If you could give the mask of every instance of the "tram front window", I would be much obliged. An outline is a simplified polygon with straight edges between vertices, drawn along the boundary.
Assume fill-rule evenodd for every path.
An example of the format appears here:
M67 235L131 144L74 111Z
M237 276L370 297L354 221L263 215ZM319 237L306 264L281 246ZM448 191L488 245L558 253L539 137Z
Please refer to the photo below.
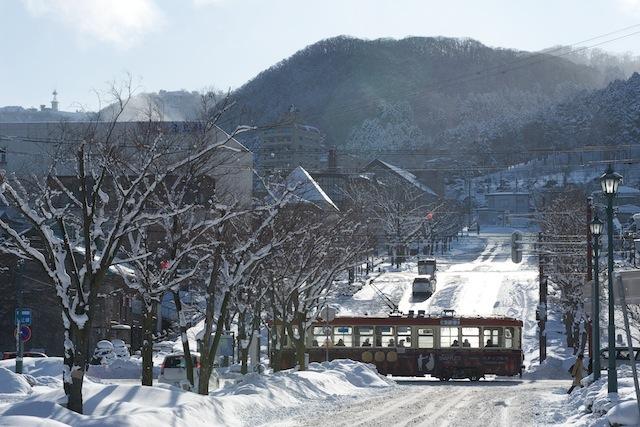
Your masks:
M411 337L412 331L410 326L397 326L397 347L412 347Z
M455 327L440 327L440 348L455 347L460 347L459 336L459 328Z
M502 339L502 328L484 328L483 333L483 337L484 347L500 347Z
M395 347L394 330L393 326L376 326L375 346L380 347Z
M462 347L479 348L480 344L480 327L462 327Z
M352 334L352 328L347 326L339 326L334 328L333 332L334 338L335 346L353 347Z
M418 348L434 348L434 330L430 328L418 328Z
M356 346L361 347L369 347L373 346L374 338L374 332L373 327L369 326L361 326L356 328Z

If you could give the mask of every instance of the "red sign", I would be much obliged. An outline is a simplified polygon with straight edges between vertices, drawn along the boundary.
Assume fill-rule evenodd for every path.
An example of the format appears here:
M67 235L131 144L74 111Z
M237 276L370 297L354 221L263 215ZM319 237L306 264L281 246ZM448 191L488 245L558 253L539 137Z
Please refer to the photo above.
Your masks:
M167 270L168 269L170 264L168 260L163 260L160 264L160 268L163 270Z
M426 216L426 219L430 221L431 220L433 219L433 214L432 212L428 212Z

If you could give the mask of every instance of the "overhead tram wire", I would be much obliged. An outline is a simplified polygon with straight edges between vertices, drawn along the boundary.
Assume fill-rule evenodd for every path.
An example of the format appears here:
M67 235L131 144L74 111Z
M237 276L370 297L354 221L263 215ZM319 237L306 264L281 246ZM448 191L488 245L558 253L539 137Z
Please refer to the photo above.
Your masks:
M491 76L496 76L556 58L558 58L581 52L609 43L640 34L640 30L634 32L603 41L587 46L581 47L555 55L549 53L556 51L561 51L566 48L564 46L542 52L537 52L521 58L501 64L485 68L477 71L461 74L452 78L428 84L415 91L399 95L409 97L421 95L430 89L446 87L456 84L463 83L468 83L483 78ZM370 105L369 101L362 101L351 103L325 110L321 113L313 113L305 114L305 119L317 118L321 115L327 115L327 112L342 113L355 111ZM635 28L640 27L639 23L625 28L594 37L569 45L572 46L595 40ZM508 67L514 64L518 66L501 69L501 67Z

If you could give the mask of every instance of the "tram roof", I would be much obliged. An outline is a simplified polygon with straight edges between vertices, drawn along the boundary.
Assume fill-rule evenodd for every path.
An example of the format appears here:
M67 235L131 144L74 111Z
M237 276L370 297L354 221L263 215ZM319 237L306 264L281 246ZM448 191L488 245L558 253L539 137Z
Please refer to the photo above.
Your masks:
M391 315L389 316L336 316L332 321L326 322L320 319L315 320L317 324L342 325L366 325L370 326L381 325L429 325L452 326L523 326L523 321L514 318L501 316L492 316L488 317L478 316L435 316L431 315L419 316L400 315L396 316Z

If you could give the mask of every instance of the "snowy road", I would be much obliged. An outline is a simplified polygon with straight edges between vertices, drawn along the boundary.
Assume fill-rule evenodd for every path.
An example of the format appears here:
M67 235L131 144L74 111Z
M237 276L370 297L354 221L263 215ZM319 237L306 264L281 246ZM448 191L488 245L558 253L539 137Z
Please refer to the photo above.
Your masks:
M418 271L415 263L408 263L399 270L393 270L386 264L387 270L373 281L373 286L366 285L352 297L339 302L340 314L386 314L389 310L383 303L382 293L395 303L402 312L424 310L428 313L438 315L445 309L454 309L458 315L503 315L523 320L523 347L526 365L537 356L537 342L535 312L538 301L538 272L536 263L513 264L510 258L511 229L497 229L487 233L466 237L455 243L452 253L438 257L437 290L428 300L417 300L412 297L411 284ZM480 426L495 425L516 426L555 424L554 414L558 413L557 407L566 395L567 380L533 380L525 375L525 380L512 379L474 383L463 381L445 383L421 380L403 382L396 388L370 398L344 402L338 401L307 411L284 423L290 425L375 426Z
M508 380L504 381L485 381L474 383L464 381L445 383L429 381L420 381L410 382L378 395L328 407L317 408L298 418L277 425L290 426L329 425L333 427L382 426L516 426L553 425L558 421L554 416L557 407L565 396L567 381L549 380L534 381L524 380Z
M537 264L524 261L520 264L511 263L510 248L511 229L496 229L489 232L462 238L454 244L452 252L438 257L437 291L428 299L413 299L410 285L417 274L416 262L406 264L399 271L389 270L375 279L372 286L366 285L351 298L336 301L341 315L353 314L358 315L386 315L389 311L379 293L383 293L404 312L422 310L429 314L440 315L444 309L454 309L458 315L503 315L523 320L524 326L524 340L525 364L537 346L535 311L538 300L538 277Z

